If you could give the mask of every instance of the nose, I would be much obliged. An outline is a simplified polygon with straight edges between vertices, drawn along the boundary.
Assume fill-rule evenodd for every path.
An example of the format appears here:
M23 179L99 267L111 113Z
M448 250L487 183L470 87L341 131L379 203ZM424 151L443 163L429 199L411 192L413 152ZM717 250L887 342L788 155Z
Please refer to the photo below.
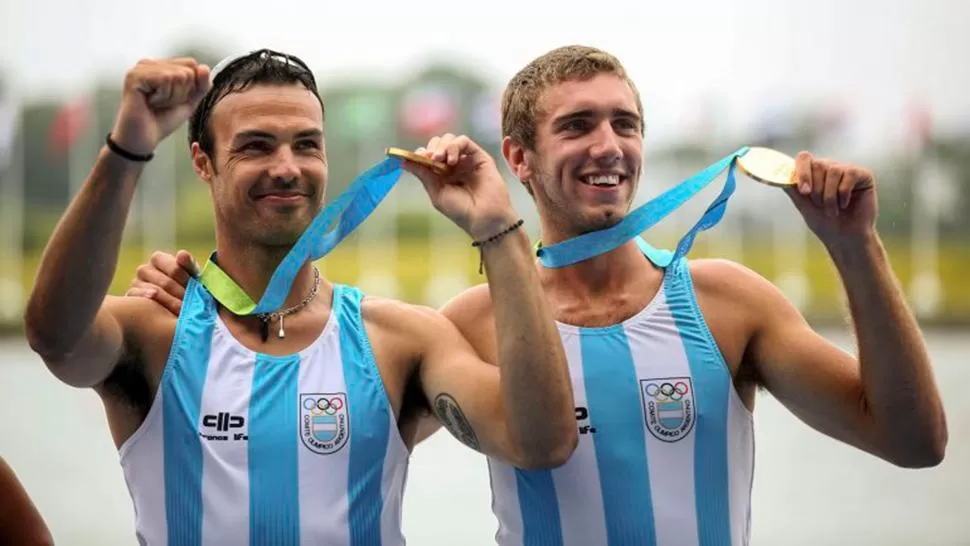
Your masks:
M609 121L603 121L593 135L593 142L590 149L590 154L595 161L602 164L611 165L622 159L622 150L620 146L620 140Z
M269 169L268 174L274 179L288 181L292 181L298 179L300 172L295 156L289 145L280 145L273 157L273 162Z

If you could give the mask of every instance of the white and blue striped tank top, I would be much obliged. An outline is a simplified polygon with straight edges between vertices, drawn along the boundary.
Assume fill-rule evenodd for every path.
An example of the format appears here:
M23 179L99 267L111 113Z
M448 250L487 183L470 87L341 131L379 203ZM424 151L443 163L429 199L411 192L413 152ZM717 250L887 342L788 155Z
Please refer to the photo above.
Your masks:
M489 458L494 513L499 523L497 542L503 546L743 546L748 544L754 459L753 418L734 389L732 376L698 308L686 259L679 259L667 270L659 293L644 310L622 323L600 328L557 325L567 354L573 384L580 437L577 449L565 465L552 470L524 471Z
M401 507L409 454L402 439L371 350L360 313L361 294L356 288L335 285L332 314L320 337L302 352L283 357L255 353L238 343L218 316L216 301L194 278L188 285L173 344L155 400L143 424L120 448L121 465L134 504L137 538L142 545L312 545L381 546L402 544Z

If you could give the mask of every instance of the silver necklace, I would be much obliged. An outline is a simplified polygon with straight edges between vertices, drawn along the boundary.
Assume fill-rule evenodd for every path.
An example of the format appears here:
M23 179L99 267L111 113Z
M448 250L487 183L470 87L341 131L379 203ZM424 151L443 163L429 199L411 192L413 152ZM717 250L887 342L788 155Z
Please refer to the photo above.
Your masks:
M317 294L320 284L320 274L317 268L313 265L314 277L314 283L308 295L299 303L289 308L271 313L260 313L255 316L261 321L260 330L263 343L268 340L269 332L269 324L274 320L279 319L278 339L285 339L284 322L284 317L299 311L305 307Z

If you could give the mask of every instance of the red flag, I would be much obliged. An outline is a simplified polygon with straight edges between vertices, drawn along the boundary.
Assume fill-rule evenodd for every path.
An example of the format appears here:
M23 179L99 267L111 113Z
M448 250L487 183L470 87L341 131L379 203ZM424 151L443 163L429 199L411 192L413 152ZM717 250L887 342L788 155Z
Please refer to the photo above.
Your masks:
M425 138L452 130L457 123L458 111L456 102L452 95L443 89L434 87L427 87L414 90L405 96L401 109L401 121L404 129L409 135L419 138Z
M56 153L67 153L90 124L93 111L89 99L81 98L64 104L57 112L48 133L48 145L50 150Z

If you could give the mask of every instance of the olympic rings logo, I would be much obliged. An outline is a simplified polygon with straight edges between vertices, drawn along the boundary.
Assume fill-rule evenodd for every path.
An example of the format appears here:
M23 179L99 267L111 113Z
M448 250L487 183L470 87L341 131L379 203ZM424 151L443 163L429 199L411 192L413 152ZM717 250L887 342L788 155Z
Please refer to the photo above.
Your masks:
M344 402L341 398L336 396L329 398L322 396L318 398L309 397L304 399L303 404L303 408L308 411L313 415L317 416L322 415L333 416L344 407Z
M689 388L686 383L679 381L675 383L666 382L659 385L655 383L649 383L644 388L647 395L653 398L658 402L679 401L689 392Z

